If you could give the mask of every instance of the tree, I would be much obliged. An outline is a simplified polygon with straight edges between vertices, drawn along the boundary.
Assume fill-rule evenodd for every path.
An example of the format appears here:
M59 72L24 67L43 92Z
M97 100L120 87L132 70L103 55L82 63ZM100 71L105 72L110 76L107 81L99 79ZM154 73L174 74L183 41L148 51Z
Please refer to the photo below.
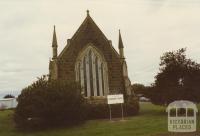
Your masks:
M78 123L80 123L85 120L87 114L85 106L85 100L81 94L80 92L81 88L77 83L73 82L68 83L68 82L57 81L51 80L53 81L48 81L47 77L43 76L42 78L39 78L39 80L35 82L31 85L23 89L22 92L17 99L18 103L18 104L15 110L14 119L17 126L21 128L35 128L40 129L44 127L59 125L70 125Z
M154 95L152 95L152 101L157 104L167 104L173 101L178 100L182 100L182 99L196 102L200 102L200 64L199 64L194 61L190 59L186 58L186 53L185 55L186 50L187 49L183 48L176 51L166 52L161 58L160 67L160 71L155 77L155 83L152 87L151 90Z
M132 85L132 90L136 95L140 97L141 96L148 98L151 98L152 94L150 93L152 92L151 89L152 91L151 86L146 86L142 84L137 83Z
M8 94L3 97L5 98L14 98L16 97L10 94Z
M136 83L132 85L132 92L133 92L138 95L140 94L144 94L145 88L146 87L142 84Z

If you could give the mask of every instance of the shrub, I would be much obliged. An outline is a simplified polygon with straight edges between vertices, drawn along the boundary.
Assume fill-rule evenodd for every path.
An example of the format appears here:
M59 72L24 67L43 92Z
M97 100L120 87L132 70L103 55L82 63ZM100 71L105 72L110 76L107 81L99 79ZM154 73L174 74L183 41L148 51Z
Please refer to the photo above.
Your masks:
M138 98L137 98L133 96L129 96L127 99L126 103L125 104L125 110L126 116L130 116L137 115L139 112L139 103Z
M91 103L89 104L88 105L88 113L87 118L90 119L98 119L105 118L109 118L109 108L107 104L103 103Z
M14 98L16 97L10 94L8 94L3 97L5 98Z
M109 105L105 103L92 103L88 104L88 119L92 119L109 118L110 116ZM139 104L137 98L132 96L129 96L125 102L122 106L123 106L124 114L124 116L130 116L137 115L139 112ZM113 118L120 117L122 116L121 109L121 104L112 104L114 105L110 105L112 116Z
M80 92L81 89L80 86L75 83L69 83L58 81L49 81L48 82L47 77L44 76L35 82L33 84L22 90L22 92L19 96L17 100L18 104L15 110L14 119L16 123L17 126L21 128L39 128L52 126L57 125L70 125L78 123L80 123L84 121L86 114L87 116L85 109L85 101Z

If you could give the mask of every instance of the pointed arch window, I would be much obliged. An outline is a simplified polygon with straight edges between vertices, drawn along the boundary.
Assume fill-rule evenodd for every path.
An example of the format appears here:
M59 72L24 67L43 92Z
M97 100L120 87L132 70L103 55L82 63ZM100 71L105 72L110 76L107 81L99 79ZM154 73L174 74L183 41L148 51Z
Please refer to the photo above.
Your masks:
M79 55L77 59L75 68L76 74L76 79L81 85L83 90L82 91L86 97L95 96L104 96L108 94L109 87L108 86L108 79L107 68L107 64L103 56L98 52L96 48L92 46L88 46L87 48L82 51Z

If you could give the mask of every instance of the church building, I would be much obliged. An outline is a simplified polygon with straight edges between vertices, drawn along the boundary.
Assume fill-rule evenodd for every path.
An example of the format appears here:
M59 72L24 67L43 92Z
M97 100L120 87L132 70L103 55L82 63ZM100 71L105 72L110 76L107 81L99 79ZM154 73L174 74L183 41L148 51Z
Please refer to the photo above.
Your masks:
M119 30L118 52L116 51L112 45L112 42L106 37L93 20L89 14L89 11L87 11L87 15L85 19L76 32L71 38L67 40L67 44L62 51L58 55L57 50L58 46L57 42L55 26L54 26L52 46L53 56L49 63L49 75L50 79L57 80L72 81L76 81L80 84L82 88L82 92L86 98L105 98L109 94L117 94L122 93L126 95L131 93L131 83L128 77L127 66L124 53L124 47L121 35Z

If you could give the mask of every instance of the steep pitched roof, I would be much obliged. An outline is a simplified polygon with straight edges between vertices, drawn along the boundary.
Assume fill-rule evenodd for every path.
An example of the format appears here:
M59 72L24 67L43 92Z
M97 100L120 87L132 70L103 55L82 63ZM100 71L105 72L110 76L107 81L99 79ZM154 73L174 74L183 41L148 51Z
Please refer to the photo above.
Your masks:
M101 30L99 28L93 20L89 14L89 12L87 9L87 15L85 19L74 35L72 36L71 40L75 39L79 32L88 28L92 28L97 31L98 31L100 35L101 33L107 41L108 40Z
M89 12L87 9L87 15L83 22L75 33L70 40L71 41L73 42L73 40L77 40L75 39L79 38L79 34L81 34L81 32L89 30L95 31L97 33L98 37L103 37L103 39L105 39L108 43L109 41L104 34L93 20L89 14ZM62 55L67 49L70 45L71 42L62 50L62 51L58 57L61 57ZM110 46L118 56L119 56L118 52L112 47L114 46Z

